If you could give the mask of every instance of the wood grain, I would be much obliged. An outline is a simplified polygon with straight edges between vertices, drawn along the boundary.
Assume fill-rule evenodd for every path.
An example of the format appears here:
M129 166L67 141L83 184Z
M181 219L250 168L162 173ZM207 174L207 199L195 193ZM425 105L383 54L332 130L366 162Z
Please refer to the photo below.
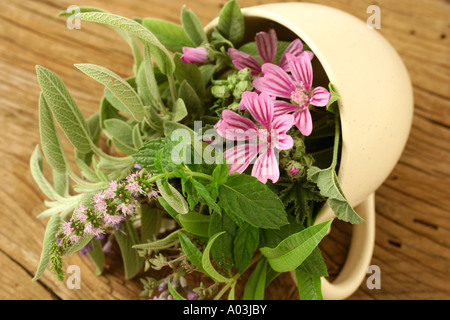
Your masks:
M93 63L105 66L122 76L130 76L133 62L129 47L106 27L84 22L81 30L68 30L65 19L56 17L58 13L74 3L64 0L0 0L0 146L0 260L1 266L0 299L137 299L142 287L138 280L129 281L123 280L123 270L117 250L107 257L105 274L99 277L95 275L95 268L91 261L77 254L71 256L65 261L66 265L78 265L82 273L82 289L70 290L47 271L37 283L31 281L39 260L46 221L35 216L45 208L43 201L45 197L35 184L29 172L29 158L39 140L37 104L40 90L35 75L35 65L43 65L59 74L72 94L86 118L97 111L103 90L102 86L89 79L74 67L74 63ZM374 3L381 7L381 32L398 52L408 68L414 88L415 112L411 135L399 163L376 194L376 245L372 261L381 271L381 289L369 290L364 281L359 290L349 299L450 299L450 104L450 3L444 0L377 0L310 0L346 11L364 20L368 19L367 7ZM151 0L93 0L81 4L99 7L126 17L155 17L179 23L180 9L185 4L197 14L204 25L216 17L225 0L177 0L173 1ZM331 233L321 244L332 277L338 274L344 261L351 236L351 228L347 223L334 223ZM266 299L298 299L298 293L289 275L285 274L274 281L266 295ZM240 0L241 7L273 2L269 0ZM74 159L70 144L63 139L64 147L72 164ZM242 295L242 288L238 288L238 296Z

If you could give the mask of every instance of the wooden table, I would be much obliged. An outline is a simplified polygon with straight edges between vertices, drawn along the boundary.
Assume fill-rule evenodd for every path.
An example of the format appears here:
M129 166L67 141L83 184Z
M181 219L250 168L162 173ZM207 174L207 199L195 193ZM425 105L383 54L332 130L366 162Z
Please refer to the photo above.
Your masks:
M105 66L123 76L131 75L132 56L125 42L105 27L89 23L82 24L82 30L68 30L65 19L56 16L74 2L66 0L1 0L0 23L0 164L0 265L0 299L137 299L142 287L138 280L123 281L123 270L118 254L108 255L105 275L97 277L91 261L75 253L65 260L66 265L79 265L82 273L82 286L80 290L69 290L64 283L59 282L47 271L38 282L31 282L39 260L45 227L47 220L35 218L45 207L43 194L37 187L30 174L29 159L36 144L40 143L39 135L37 105L40 90L35 75L35 65L42 65L58 73L63 79L85 116L91 116L98 108L103 87L88 78L74 67L74 63L93 63ZM376 243L372 263L381 269L381 289L369 289L364 281L359 290L349 299L450 299L450 88L450 27L449 23L450 3L444 0L379 0L375 3L381 8L381 29L376 31L386 37L400 54L409 70L414 87L415 111L412 131L405 150L396 168L376 193ZM184 3L196 12L204 25L216 17L225 0L163 1L159 0L94 0L81 3L102 8L114 13L128 17L155 17L179 23L180 9ZM331 276L336 275L344 262L351 233L349 225L337 222L322 245ZM374 1L364 0L313 0L348 12L364 20L368 18L367 8ZM275 281L266 295L266 299L298 299L298 293L288 273ZM274 2L270 0L240 0L241 7ZM74 161L73 152L68 142L64 140L64 145L70 161Z

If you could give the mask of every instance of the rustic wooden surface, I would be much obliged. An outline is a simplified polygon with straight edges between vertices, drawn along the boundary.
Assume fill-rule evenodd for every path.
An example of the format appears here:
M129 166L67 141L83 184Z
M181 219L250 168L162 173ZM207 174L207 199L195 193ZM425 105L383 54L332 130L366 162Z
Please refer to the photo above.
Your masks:
M117 254L108 256L105 274L99 277L95 275L95 268L89 260L77 254L68 257L65 265L79 265L82 273L82 286L80 290L69 290L64 283L58 283L48 270L38 282L31 282L39 260L46 221L35 218L45 207L43 201L45 197L35 184L29 172L29 158L39 140L37 103L40 90L35 75L35 65L42 65L58 73L63 79L86 117L97 111L103 88L73 67L74 63L96 63L111 69L124 77L131 74L132 57L126 44L106 27L84 22L81 30L67 30L65 19L57 17L57 13L74 4L96 6L126 17L155 17L179 23L180 10L183 4L195 11L204 25L215 17L226 0L169 0L102 0L75 2L67 0L0 0L0 22L0 227L0 299L137 299L142 288L139 281L123 281L123 270ZM370 16L365 11L370 4L378 4L381 9L381 29L376 31L384 35L401 55L410 73L414 88L415 108L414 120L410 138L398 165L377 192L376 203L376 243L372 263L381 269L381 289L370 290L364 281L359 290L349 299L450 299L450 88L450 23L450 2L442 0L311 0L341 9L365 20ZM344 261L352 230L347 224L336 223L323 243L324 254L332 276L337 274ZM266 295L266 299L298 299L298 294L288 273L275 281ZM241 7L273 2L273 0L240 0ZM73 153L69 143L64 143L70 161Z

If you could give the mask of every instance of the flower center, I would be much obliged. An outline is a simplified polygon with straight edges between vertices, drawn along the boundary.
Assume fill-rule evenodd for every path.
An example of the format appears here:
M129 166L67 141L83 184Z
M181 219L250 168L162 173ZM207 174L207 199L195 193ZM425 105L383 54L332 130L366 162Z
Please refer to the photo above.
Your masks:
M296 104L303 107L303 106L307 106L309 103L310 98L302 88L296 88L296 90L291 92L291 100Z

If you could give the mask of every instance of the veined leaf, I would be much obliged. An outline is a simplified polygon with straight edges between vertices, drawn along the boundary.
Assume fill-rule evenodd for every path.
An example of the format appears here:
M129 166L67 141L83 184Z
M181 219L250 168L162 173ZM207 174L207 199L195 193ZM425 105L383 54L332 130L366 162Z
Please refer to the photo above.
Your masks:
M144 49L144 59L142 64L138 71L136 79L138 86L138 91L141 97L146 104L147 105L156 105L161 102L160 94L157 82L155 78L153 63L151 59L150 48L147 44Z
M220 12L219 17L218 26L218 30L224 37L230 41L235 45L239 44L243 38L245 29L244 18L239 5L236 0L231 0L226 3Z
M318 276L309 274L299 269L296 269L295 272L299 294L301 300L323 300L321 288L321 278Z
M161 71L167 75L173 74L175 67L171 56L167 50L152 32L137 22L133 20L109 13L95 12L90 12L86 13L80 13L80 20L95 22L115 27L128 32L134 35L144 43L149 44L151 47L153 55Z
M96 275L101 275L103 271L104 267L104 262L105 258L100 241L96 239L92 239L90 243L89 242L90 248L91 249L87 252L89 256L95 264L97 268L96 271Z
M194 45L186 34L184 29L179 25L164 20L152 18L144 18L141 22L143 26L149 29L167 49L173 52L182 52L182 47L193 47Z
M178 190L168 183L165 185L161 179L156 181L157 186L159 191L161 195L174 210L180 214L187 214L189 211L189 207L185 199Z
M62 221L59 215L53 215L50 219L47 225L45 232L43 243L43 247L39 264L38 268L32 280L37 281L46 269L49 263L50 259L50 249L51 245L55 242L55 235L57 234L62 223Z
M62 146L55 127L52 114L48 106L42 93L41 92L39 100L39 123L42 147L42 150L48 162L52 168L60 173L65 173L67 169L67 162L65 157L64 150Z
M276 194L272 191L264 184L252 176L242 174L238 174L229 177L226 183L220 186L219 191L219 199L221 206L229 212L232 218L235 216L257 228L277 229L288 223L285 210L283 204Z
M84 247L92 240L94 236L92 235L85 235L70 247L64 252L64 256L67 256L80 250Z
M194 44L197 47L201 45L202 43L207 41L207 37L205 32L199 19L191 9L186 10L183 6L181 14L181 19L182 25L187 35Z
M138 150L133 156L136 163L147 170L152 173L157 173L159 172L155 165L156 155L158 151L164 149L167 143L167 139L163 138L159 138L150 140L145 143L143 147Z
M333 220L333 219L324 222L307 228L286 238L277 245L277 247L273 248L264 247L260 249L261 253L267 258L270 265L275 271L282 272L287 272L296 269L312 252L326 234Z
M235 264L239 272L242 274L248 266L258 246L259 242L259 229L253 227L249 224L245 224L237 230L236 235L234 239L234 244L233 248Z
M133 245L133 249L139 249L158 250L168 248L173 246L178 243L179 239L178 238L178 234L182 232L182 229L178 229L167 236L165 238L161 239L151 242Z
M56 170L53 170L53 181L54 189L60 196L64 197L69 196L69 176L67 172L61 173Z
M155 207L150 207L147 203L143 203L140 208L141 226L141 242L147 242L152 241L154 237L158 235L161 225L161 219L162 211Z
M215 270L211 263L209 255L210 255L210 251L213 244L216 239L226 231L224 231L214 235L210 238L202 256L202 264L203 268L210 277L216 282L228 282L232 280L232 279L227 278L222 275Z
M39 145L37 145L30 159L30 169L33 177L35 181L39 187L42 191L49 199L54 200L61 198L48 181L45 177L43 173L43 165L42 154Z
M336 215L338 219L355 224L357 224L364 221L349 204L340 187L337 175L333 167L330 167L326 169L321 169L317 167L310 167L307 172L308 180L316 183L320 191L320 194L328 199L327 201L330 207Z
M81 112L59 76L47 69L41 66L36 66L37 75L38 81L41 87L43 95L48 106L59 125L63 130L69 140L78 151L82 153L89 153L92 149L92 142L90 133L86 122Z
M174 57L174 62L176 67L175 72L175 77L181 84L185 79L197 94L197 95L201 100L205 95L205 85L202 74L196 64L192 64L186 63L187 64L182 63L181 58L181 53L176 53Z
M210 216L201 214L192 210L190 213L184 214L178 216L179 221L183 228L188 232L196 236L208 238L208 232L210 220Z
M103 67L92 64L76 64L75 66L84 73L102 84L109 89L114 96L124 105L137 121L143 121L144 117L144 111L142 102L139 96L129 84L129 83L113 72Z
M211 219L209 229L209 233L210 237L216 234L221 232L225 232L211 247L211 255L214 261L220 266L230 270L235 263L233 252L234 241L236 233L238 227L236 223L224 212L221 214L217 212L212 212Z
M200 250L196 247L185 233L182 232L178 233L178 234L181 246L183 251L194 266L198 268L201 272L205 273L205 272L202 265L202 254Z
M131 222L127 221L124 224L124 234L119 230L114 233L120 248L125 270L125 279L131 279L135 277L141 269L145 261L139 255L137 251L133 249L133 246L138 243L138 236L136 231Z

